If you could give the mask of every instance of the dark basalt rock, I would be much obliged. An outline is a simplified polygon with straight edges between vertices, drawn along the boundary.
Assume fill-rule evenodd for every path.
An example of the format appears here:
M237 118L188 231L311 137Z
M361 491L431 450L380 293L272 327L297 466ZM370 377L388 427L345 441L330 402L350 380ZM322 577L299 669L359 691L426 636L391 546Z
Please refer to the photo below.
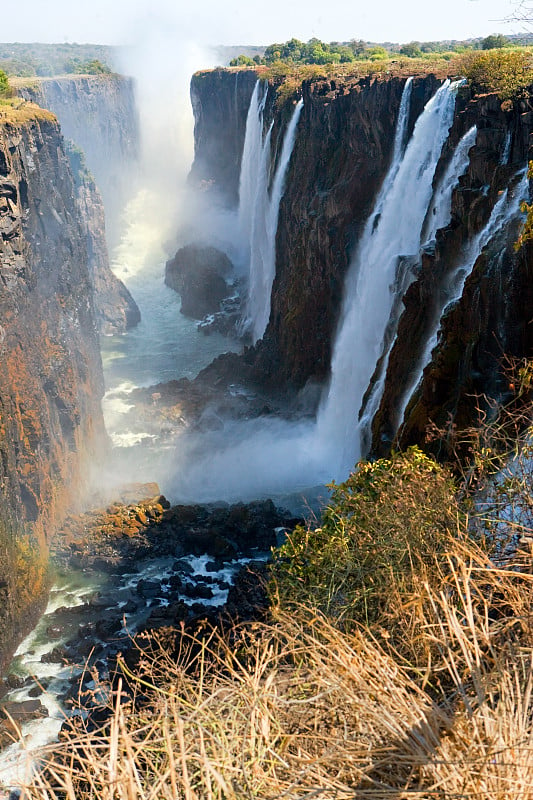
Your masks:
M196 319L201 319L208 315L219 311L222 300L227 297L229 289L225 279L234 271L231 262L225 254L212 247L203 247L196 245L189 245L180 249L173 258L167 262L165 272L165 283L181 295L181 312L186 316Z

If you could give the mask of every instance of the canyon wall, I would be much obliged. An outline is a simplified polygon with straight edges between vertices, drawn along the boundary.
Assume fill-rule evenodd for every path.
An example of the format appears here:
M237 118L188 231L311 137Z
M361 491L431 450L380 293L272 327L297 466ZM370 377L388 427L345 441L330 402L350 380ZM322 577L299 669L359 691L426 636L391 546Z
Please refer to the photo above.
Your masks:
M60 122L63 135L74 142L84 153L88 167L94 177L104 203L108 233L111 244L115 244L121 216L125 205L131 194L132 179L136 174L136 167L139 145L139 132L133 79L117 74L105 75L76 75L48 78L16 79L13 83L19 96L53 112Z
M33 79L15 79L14 84L18 95L51 111L59 120L76 185L77 197L86 234L91 278L95 292L96 319L101 333L123 332L138 323L140 316L138 308L126 286L112 273L109 263L108 247L117 243L121 227L120 219L132 191L139 137L133 80L119 75L99 75Z
M195 153L189 181L196 186L208 186L218 194L221 200L231 206L237 206L238 200L240 167L245 135L247 115L250 101L257 78L254 71L244 71L231 73L222 69L205 72L197 72L191 80L191 99L195 120L194 137Z
M32 623L32 612L44 596L46 545L66 509L81 504L89 486L90 469L97 463L106 445L100 402L103 392L103 378L93 304L86 231L81 219L76 189L57 120L51 113L25 103L18 109L0 106L0 349L2 364L0 375L0 581L0 664L5 661L11 641Z
M520 224L516 216L496 232L473 265L467 263L474 242L481 240L500 196L513 194L531 155L530 142L533 126L532 97L503 102L495 95L474 96L466 84L458 90L454 120L435 173L434 190L451 162L457 143L474 124L478 130L466 169L451 197L451 220L419 257L416 253L412 266L413 280L398 308L398 333L388 361L384 391L367 440L367 452L382 453L388 451L406 412L401 444L423 441L428 423L444 424L451 418L462 427L474 418L475 394L504 398L510 386L504 370L505 356L532 357L532 249L513 250ZM354 249L374 204L390 162L401 97L406 78L379 75L373 78L312 80L278 93L279 80L270 80L265 125L273 118L273 164L279 153L279 133L297 99L303 96L304 103L280 208L276 242L276 275L272 291L270 320L263 339L245 355L260 382L292 392L313 381L324 385L329 375L333 345L342 305L344 282ZM224 141L211 142L222 121L221 111L213 121L207 117L215 80L213 72L194 77L192 87L196 117L197 158L191 174L213 183L234 202L240 167L233 142L226 161ZM238 88L246 82L249 92L257 75L254 71L216 71L217 109L224 109L228 128L242 136L247 110L244 98L235 104ZM408 131L409 137L423 108L446 76L422 75L413 78ZM472 269L459 298L454 298L453 284ZM427 346L439 332L437 349L425 365ZM417 381L417 370L425 367L423 381ZM356 365L359 342L353 342ZM365 408L353 408L355 419ZM440 326L440 314L450 302Z

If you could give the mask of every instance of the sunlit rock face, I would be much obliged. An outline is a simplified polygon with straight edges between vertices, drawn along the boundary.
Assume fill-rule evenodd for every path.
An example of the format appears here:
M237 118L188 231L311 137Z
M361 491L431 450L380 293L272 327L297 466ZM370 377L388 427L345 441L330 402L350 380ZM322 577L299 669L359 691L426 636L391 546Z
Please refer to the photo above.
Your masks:
M34 542L41 553L68 506L81 505L89 485L90 469L101 457L106 441L100 404L103 393L103 379L89 273L86 232L80 220L76 191L57 121L50 113L28 106L0 120L0 356L3 365L0 371L0 537L0 585L5 586L6 596L1 608L0 662L17 627L27 625L26 610L20 607L17 583L8 552L15 542Z

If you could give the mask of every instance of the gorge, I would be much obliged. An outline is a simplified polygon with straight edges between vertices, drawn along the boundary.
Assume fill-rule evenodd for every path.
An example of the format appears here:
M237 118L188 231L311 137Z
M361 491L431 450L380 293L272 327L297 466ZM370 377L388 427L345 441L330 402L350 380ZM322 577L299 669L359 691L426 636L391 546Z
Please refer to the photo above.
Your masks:
M483 394L500 401L511 393L504 358L530 359L533 348L533 255L530 244L515 250L529 188L526 172L533 130L532 92L509 102L492 93L478 94L459 77L431 74L312 78L296 84L254 69L217 69L194 74L190 87L195 123L195 154L187 185L188 208L170 232L157 228L166 200L131 179L137 156L136 114L130 82L117 77L68 79L20 87L21 104L0 116L1 345L5 368L0 389L2 526L5 552L0 590L6 594L0 651L4 663L42 605L46 579L37 605L21 591L20 579L35 554L44 553L69 510L86 507L88 489L116 478L146 483L154 480L173 504L231 502L273 499L280 505L301 506L301 496L325 495L325 483L344 479L358 458L387 454L392 447L424 443L427 426L469 426ZM164 261L185 246L217 248L232 261L234 273L224 276L229 300L240 300L240 321L229 337L215 329L205 337L195 322L178 313L179 297L163 283ZM82 148L106 203L113 267L129 289L108 274L100 199L77 146ZM28 101L50 107L77 147L65 147L55 116ZM101 351L107 371L106 436L101 406L104 390ZM127 222L119 235L117 219L127 207ZM99 348L97 330L106 335Z

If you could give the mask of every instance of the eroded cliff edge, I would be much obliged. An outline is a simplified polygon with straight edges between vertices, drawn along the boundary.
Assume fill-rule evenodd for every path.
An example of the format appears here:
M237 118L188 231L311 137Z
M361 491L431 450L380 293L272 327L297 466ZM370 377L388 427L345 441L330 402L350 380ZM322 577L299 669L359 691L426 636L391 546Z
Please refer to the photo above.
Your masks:
M91 468L101 457L106 441L100 402L103 392L103 378L94 313L86 236L80 217L75 187L57 120L48 112L26 104L17 110L6 106L0 113L0 314L0 488L1 505L0 520L0 662L5 661L11 643L31 622L35 605L42 601L47 543L67 508L81 504L88 488Z

